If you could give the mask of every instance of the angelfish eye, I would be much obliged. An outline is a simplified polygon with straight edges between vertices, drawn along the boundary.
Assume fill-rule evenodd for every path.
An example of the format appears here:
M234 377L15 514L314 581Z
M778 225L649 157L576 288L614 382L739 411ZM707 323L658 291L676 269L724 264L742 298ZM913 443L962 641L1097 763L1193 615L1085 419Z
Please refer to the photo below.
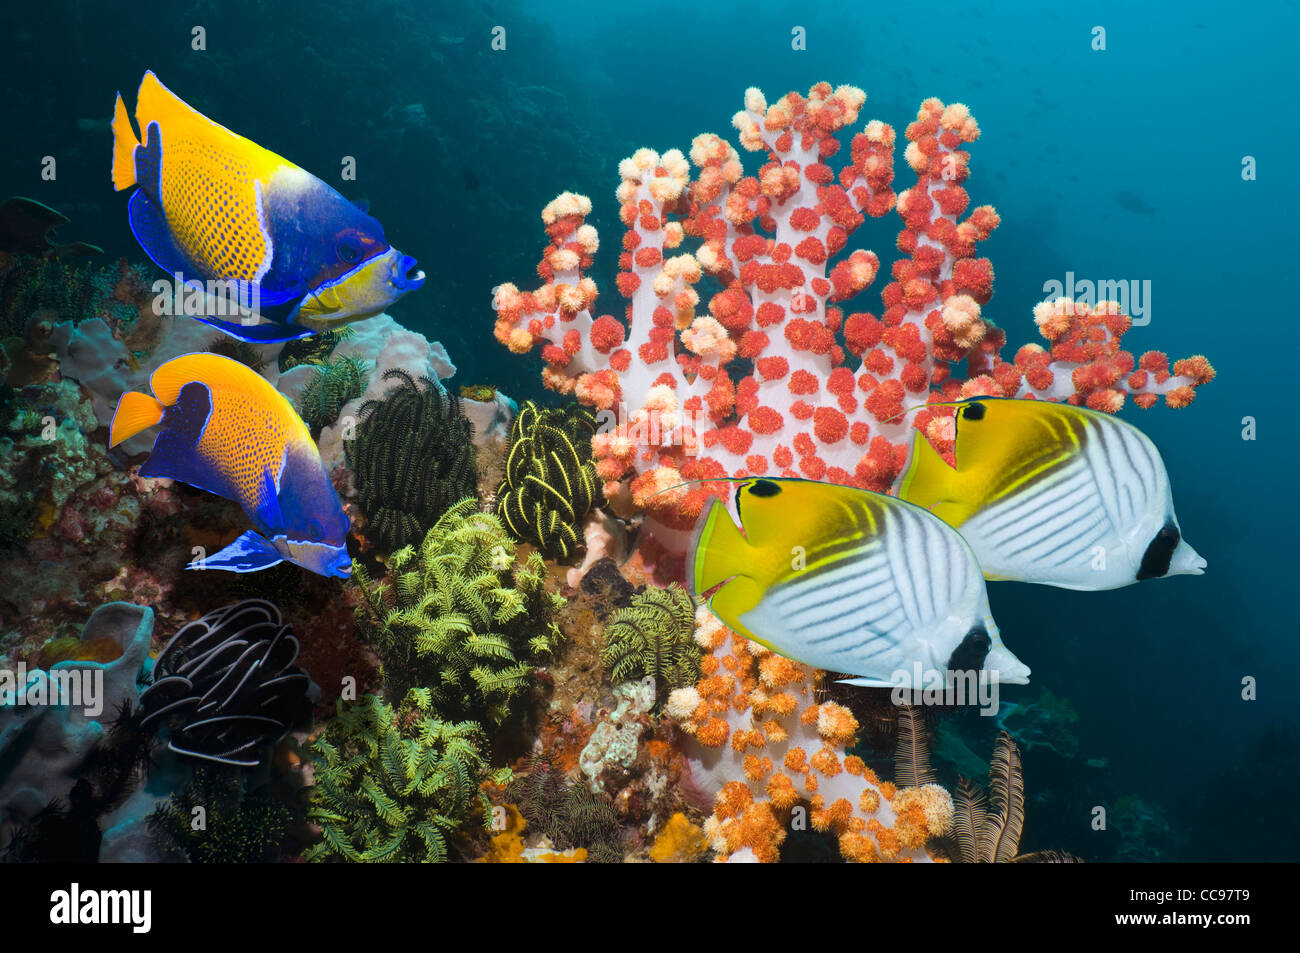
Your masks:
M309 539L314 542L320 542L323 537L323 527L318 521L312 520L307 527L307 531Z
M349 264L354 263L360 259L361 255L360 249L356 245L346 241L340 241L336 248L336 252L340 260Z

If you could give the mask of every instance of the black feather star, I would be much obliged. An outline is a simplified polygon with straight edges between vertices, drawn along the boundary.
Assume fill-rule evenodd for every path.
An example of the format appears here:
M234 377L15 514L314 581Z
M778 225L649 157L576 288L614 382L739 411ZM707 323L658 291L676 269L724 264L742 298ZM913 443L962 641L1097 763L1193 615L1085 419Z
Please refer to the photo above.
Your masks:
M310 717L312 683L307 673L295 665L300 645L273 602L251 599L215 610L182 627L161 651L153 667L152 682L141 695L142 727L170 725L169 749L185 757L244 767L258 766L266 749Z
M460 412L459 398L428 377L418 382L398 367L385 372L382 379L399 383L380 400L368 400L359 407L355 439L344 444L347 461L355 476L359 506L369 522L365 533L385 552L393 552L407 545L418 545L428 531L453 504L478 492L471 424Z

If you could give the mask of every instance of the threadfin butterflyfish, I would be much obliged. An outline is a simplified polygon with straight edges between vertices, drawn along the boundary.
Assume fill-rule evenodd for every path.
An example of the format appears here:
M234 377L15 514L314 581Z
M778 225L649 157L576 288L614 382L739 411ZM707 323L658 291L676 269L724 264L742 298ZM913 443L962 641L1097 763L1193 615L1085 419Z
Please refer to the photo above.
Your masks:
M179 356L158 366L149 380L153 396L129 390L120 397L110 428L110 447L149 427L160 427L150 457L140 471L141 476L172 478L239 503L254 526L220 552L197 559L185 568L253 572L287 561L324 576L348 577L352 569L345 542L350 525L307 427L287 399L258 374L238 362L209 352Z
M1005 647L990 611L985 585L973 553L956 531L923 509L897 499L863 490L799 479L763 478L739 481L734 497L744 534L717 498L697 525L688 552L687 579L696 595L720 586L708 601L709 610L735 631L793 660L821 669L853 675L845 683L871 687L914 687L916 669L923 670L923 683L937 673L982 670L1002 683L1025 684L1031 671Z
M1167 575L1201 574L1207 563L1184 540L1174 511L1169 476L1156 446L1142 431L1115 416L1068 404L1036 400L980 397L959 402L956 421L955 468L947 463L918 431L896 489L901 498L928 509L959 531L973 549L987 579L1041 583L1075 590L1105 590Z
M379 314L396 299L424 284L424 272L416 270L416 261L388 245L379 222L318 178L276 154L206 118L169 91L151 71L145 74L137 95L135 118L142 136L136 135L120 92L115 102L112 180L118 192L138 185L128 204L132 231L150 258L168 273L237 295L245 313L195 317L241 340L263 343L295 339Z

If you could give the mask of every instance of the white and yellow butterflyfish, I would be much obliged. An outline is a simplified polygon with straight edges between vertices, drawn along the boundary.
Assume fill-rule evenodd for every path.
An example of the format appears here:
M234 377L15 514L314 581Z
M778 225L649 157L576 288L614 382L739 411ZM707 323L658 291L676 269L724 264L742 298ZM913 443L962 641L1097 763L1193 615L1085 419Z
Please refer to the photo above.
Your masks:
M844 680L855 685L913 687L918 666L925 681L935 672L984 670L1003 683L1027 684L1029 669L1005 647L990 612L985 585L973 553L957 531L923 509L897 499L863 490L799 479L765 478L740 481L734 497L744 533L733 523L724 504L717 499L697 526L688 554L687 580L698 595L719 587L709 600L709 609L735 631L803 664L858 677Z
M1114 416L1077 406L1046 401L980 397L959 403L956 426L955 468L946 463L919 432L896 489L901 498L930 510L958 531L972 547L986 578L1032 582L1079 590L1103 590L1125 586L1141 580L1179 574L1201 574L1207 563L1183 539L1174 511L1168 474L1156 446L1139 429Z

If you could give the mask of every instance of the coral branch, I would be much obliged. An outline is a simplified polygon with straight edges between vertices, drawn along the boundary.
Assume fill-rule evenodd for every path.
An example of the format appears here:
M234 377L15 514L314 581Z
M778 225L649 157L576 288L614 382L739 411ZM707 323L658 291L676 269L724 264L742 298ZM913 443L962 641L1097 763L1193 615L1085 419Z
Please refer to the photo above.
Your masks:
M1215 372L1201 355L1172 364L1158 351L1135 358L1120 345L1130 322L1111 301L1092 307L1065 299L1039 305L1034 317L1051 350L1028 344L1009 362L999 356L1006 337L985 312L993 290L993 265L975 251L1001 221L992 206L969 207L970 146L981 132L967 106L927 99L906 131L905 157L917 183L896 196L892 189L895 130L874 119L851 138L848 159L833 169L842 131L856 123L866 96L859 88L819 83L805 97L791 92L771 105L752 87L734 121L742 147L768 157L755 174L746 176L736 149L716 135L699 135L686 155L641 149L621 163L618 196L624 232L617 286L628 302L624 320L593 312L598 291L586 271L599 247L587 197L563 192L542 213L550 241L538 270L544 285L530 293L508 283L495 289L496 337L516 353L541 347L546 385L616 417L592 439L597 470L612 508L624 515L641 509L651 520L640 549L681 547L670 531L690 526L716 487L678 487L683 481L754 475L800 476L888 492L905 460L912 427L918 427L942 453L950 454L954 432L951 408L926 405L980 395L1065 400L1115 412L1130 393L1141 408L1163 396L1170 407L1184 407ZM874 252L848 249L848 239L868 216L879 217L896 208L904 223L897 246L907 257L893 263L880 316L840 307L874 281L881 264Z

